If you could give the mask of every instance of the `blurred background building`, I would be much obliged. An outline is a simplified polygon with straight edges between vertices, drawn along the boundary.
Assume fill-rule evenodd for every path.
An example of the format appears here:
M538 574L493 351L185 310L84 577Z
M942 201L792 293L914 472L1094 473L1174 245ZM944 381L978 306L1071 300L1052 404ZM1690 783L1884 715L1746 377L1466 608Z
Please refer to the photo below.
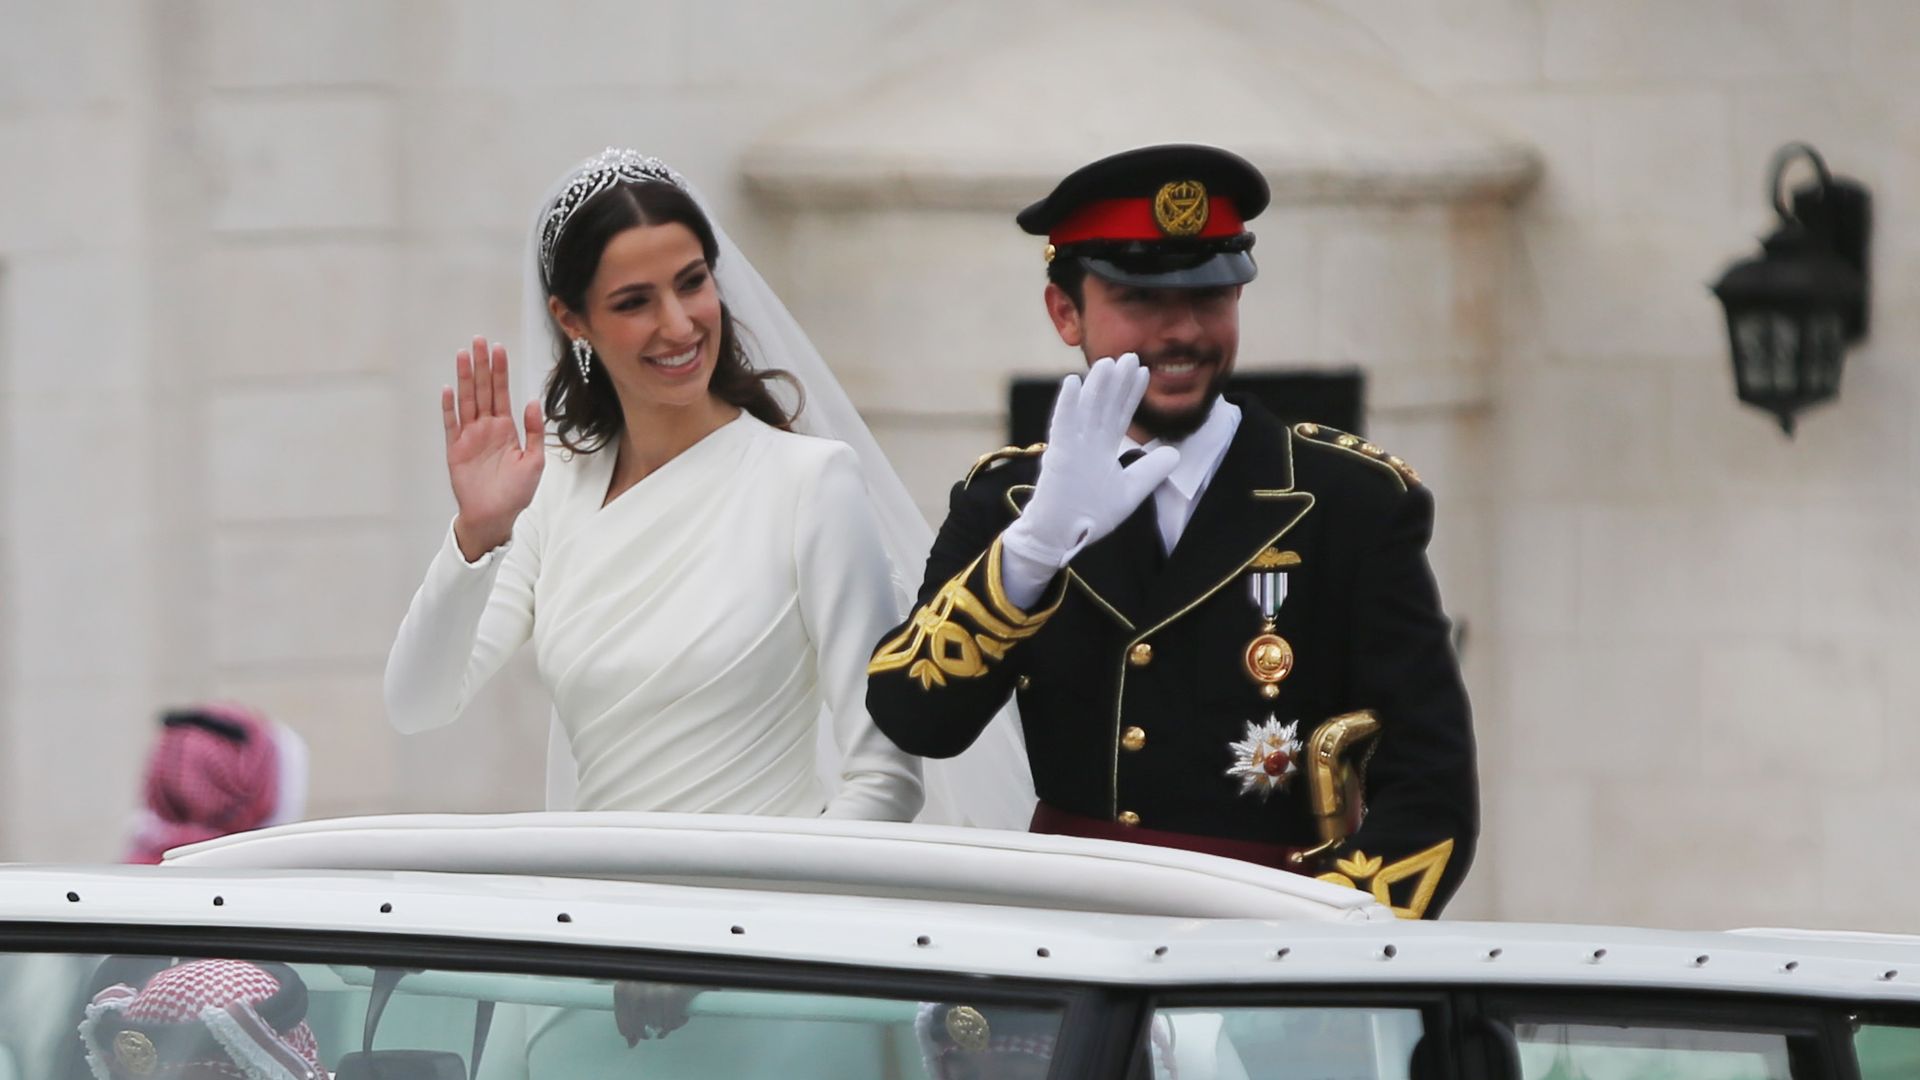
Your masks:
M1005 441L1008 380L1071 369L1040 308L1041 245L1012 226L1011 212L1084 160L1143 141L1218 141L1269 170L1277 202L1255 225L1262 274L1245 298L1242 370L1362 370L1370 438L1417 465L1440 500L1435 562L1464 639L1484 758L1486 833L1477 869L1450 914L1707 926L1775 922L1909 929L1920 910L1920 871L1896 853L1920 825L1920 484L1920 226L1904 196L1920 189L1920 7L1907 0L1106 0L627 0L0 0L0 859L112 858L121 840L153 715L165 702L244 699L298 730L312 747L312 814L537 807L546 704L523 665L454 729L403 739L385 726L378 683L391 634L450 514L436 407L455 350L477 331L516 341L523 233L539 192L568 164L613 142L660 154L693 179L821 345L930 514L974 456ZM1876 192L1874 331L1852 356L1839 402L1806 416L1794 441L1734 399L1723 319L1706 286L1772 222L1764 189L1769 155L1800 138Z

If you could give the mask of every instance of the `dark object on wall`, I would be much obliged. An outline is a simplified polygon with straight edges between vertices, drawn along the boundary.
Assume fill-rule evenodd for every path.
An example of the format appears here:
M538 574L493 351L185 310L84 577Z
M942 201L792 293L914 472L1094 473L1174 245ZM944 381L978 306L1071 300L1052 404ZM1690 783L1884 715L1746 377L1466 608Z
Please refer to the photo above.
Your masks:
M1364 434L1364 376L1359 369L1240 373L1230 377L1228 392L1250 395L1287 424L1310 421L1353 434ZM1009 394L1009 444L1023 446L1044 441L1059 378L1026 378L1014 379Z
M1763 241L1763 253L1732 265L1712 289L1725 307L1738 399L1775 415L1785 433L1791 438L1797 412L1838 395L1846 345L1863 337L1868 326L1868 242L1871 225L1871 196L1860 183L1832 176L1820 155L1806 143L1791 143L1776 152L1768 185L1780 226ZM1818 181L1795 189L1790 210L1779 189L1787 166L1802 155L1812 162Z

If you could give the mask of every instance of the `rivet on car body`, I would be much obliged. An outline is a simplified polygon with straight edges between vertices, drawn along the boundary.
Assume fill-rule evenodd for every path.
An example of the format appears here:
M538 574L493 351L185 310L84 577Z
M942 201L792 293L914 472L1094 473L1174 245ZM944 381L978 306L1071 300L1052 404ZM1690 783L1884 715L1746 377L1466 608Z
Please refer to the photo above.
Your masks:
M1499 959L1503 954L1503 948L1496 947L1489 950L1484 958L1488 961L1494 961Z
M920 947L929 947L932 943L932 939L926 935L921 935L916 938L916 945Z
M730 928L730 933L734 935L743 935L747 932L743 926L735 925Z
M217 895L212 899L213 906L219 907L224 905L224 897Z
M1155 948L1153 955L1157 958L1163 957L1168 954L1169 948L1166 946L1162 945Z
M1291 949L1288 947L1281 947L1274 953L1274 960L1284 960L1290 955Z
M1393 960L1397 955L1397 948L1392 944L1387 944L1381 949L1380 958L1384 960Z
M1598 963L1606 957L1608 951L1604 948L1596 948L1591 954L1589 958L1589 963Z
M76 903L80 902L80 895L76 892L70 891L66 893L66 900L71 903Z
M572 923L572 916L568 913L562 912L557 915L557 921L561 923Z
M1890 969L1883 973L1881 977L1882 981L1891 981L1897 977L1899 973L1897 969Z
M1710 958L1708 954L1702 954L1694 958L1693 965L1697 967L1705 966L1709 962Z
M1043 947L1036 949L1036 956L1043 959L1050 958L1051 954L1050 949Z
M1797 971L1800 962L1796 961L1790 961L1783 965L1782 971L1786 973L1792 973Z
M393 910L393 906L391 902L383 902L380 907L380 913L385 914L390 914Z

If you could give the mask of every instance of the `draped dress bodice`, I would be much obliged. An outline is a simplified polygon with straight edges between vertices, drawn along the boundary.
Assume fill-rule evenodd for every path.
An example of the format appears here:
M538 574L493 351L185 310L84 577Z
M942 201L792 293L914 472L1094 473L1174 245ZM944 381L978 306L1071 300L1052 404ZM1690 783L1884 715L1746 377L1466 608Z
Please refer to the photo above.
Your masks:
M404 623L387 671L389 714L404 731L450 722L512 650L528 639L578 768L577 808L907 818L920 805L917 766L874 729L864 710L865 659L878 636L897 616L887 568L852 452L837 442L781 432L743 413L607 502L614 453L551 453L534 501L517 522L511 546L468 565L448 538ZM823 785L816 764L816 730L824 707L843 760L838 791Z

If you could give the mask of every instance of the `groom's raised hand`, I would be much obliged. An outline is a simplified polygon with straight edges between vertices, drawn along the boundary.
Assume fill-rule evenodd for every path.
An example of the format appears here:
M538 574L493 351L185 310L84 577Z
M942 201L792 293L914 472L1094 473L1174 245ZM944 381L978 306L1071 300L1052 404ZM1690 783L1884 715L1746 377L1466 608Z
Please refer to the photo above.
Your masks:
M1085 376L1067 375L1056 399L1035 490L1021 516L1002 535L1003 550L1051 573L1063 568L1081 549L1114 531L1168 477L1180 461L1177 448L1161 446L1126 467L1119 461L1119 448L1148 385L1150 373L1132 353L1093 362Z

